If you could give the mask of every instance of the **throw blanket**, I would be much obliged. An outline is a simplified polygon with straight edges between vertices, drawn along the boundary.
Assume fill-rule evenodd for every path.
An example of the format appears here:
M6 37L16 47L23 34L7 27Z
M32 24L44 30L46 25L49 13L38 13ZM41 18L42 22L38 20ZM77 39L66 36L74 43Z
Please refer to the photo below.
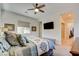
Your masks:
M36 46L31 42L26 44L28 45L24 47L17 47L19 46L13 47L12 46L9 50L9 55L12 56L37 56L37 53Z
M47 41L36 37L30 36L31 37L26 37L35 44L36 44L38 53L38 55L40 55L48 51L49 50L49 46Z
M49 47L49 49L55 49L55 39L44 38L44 40L48 41Z
M24 55L28 56L31 55L30 52L30 48L28 47L21 47L15 46L17 47L11 47L9 51L9 55L12 56L26 56Z

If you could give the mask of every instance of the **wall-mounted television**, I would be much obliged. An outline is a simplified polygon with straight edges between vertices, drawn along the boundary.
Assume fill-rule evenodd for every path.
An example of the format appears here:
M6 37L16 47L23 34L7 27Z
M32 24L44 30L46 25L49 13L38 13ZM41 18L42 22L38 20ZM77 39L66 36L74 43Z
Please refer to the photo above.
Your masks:
M44 23L44 29L54 29L54 22L46 22L48 23Z

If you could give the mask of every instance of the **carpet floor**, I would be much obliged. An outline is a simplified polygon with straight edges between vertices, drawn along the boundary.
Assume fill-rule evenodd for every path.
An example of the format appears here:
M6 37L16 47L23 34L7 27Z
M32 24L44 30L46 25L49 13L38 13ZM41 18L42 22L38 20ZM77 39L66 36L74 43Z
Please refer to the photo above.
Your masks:
M58 45L54 48L56 49L52 52L54 52L53 55L56 56L72 56L70 53L70 48L67 48L66 46L66 48L59 45Z

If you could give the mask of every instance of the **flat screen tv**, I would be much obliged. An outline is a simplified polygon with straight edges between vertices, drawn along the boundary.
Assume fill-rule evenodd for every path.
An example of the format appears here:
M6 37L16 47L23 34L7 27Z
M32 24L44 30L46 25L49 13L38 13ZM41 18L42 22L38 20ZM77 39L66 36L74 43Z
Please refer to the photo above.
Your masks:
M49 23L44 23L44 29L54 29L54 22L47 22Z

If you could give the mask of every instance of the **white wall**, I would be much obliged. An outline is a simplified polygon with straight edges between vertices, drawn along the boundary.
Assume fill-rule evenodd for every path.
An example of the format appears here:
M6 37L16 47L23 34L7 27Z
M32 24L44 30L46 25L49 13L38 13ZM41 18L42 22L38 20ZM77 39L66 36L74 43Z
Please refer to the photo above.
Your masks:
M56 39L60 45L61 43L61 32L60 21L60 17L58 16L54 17L51 18L53 19L49 19L43 20L43 22L42 27L44 23L53 21L54 23L54 29L46 30L44 30L43 26L42 28L42 34L43 32L42 37L45 38L49 38Z
M76 16L74 26L74 34L75 38L78 37L79 37L79 11L76 11Z
M0 8L0 21L1 19L1 6Z
M30 24L30 30L32 26L36 26L37 27L37 31L35 32L31 32L32 35L39 36L39 23L36 19L29 17L26 16L26 17L22 15L17 14L12 12L7 11L3 11L3 15L2 18L3 18L0 23L1 24L2 22L2 24L6 23L15 24L16 25L15 29L18 25L17 22L18 24L18 20L25 21L25 22L29 22ZM16 32L16 29L15 30Z

